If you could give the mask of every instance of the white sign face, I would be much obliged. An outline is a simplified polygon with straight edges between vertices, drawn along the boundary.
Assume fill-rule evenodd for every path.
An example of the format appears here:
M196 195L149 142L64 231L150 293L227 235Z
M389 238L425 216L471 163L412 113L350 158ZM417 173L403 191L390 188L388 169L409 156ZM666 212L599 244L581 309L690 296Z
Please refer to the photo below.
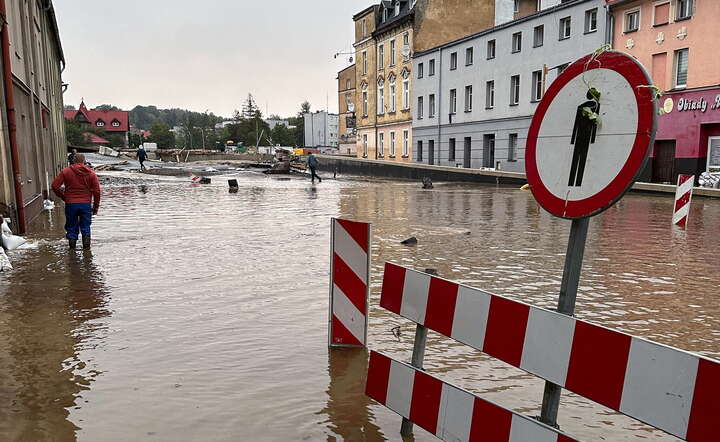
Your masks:
M563 200L577 201L591 197L606 188L618 175L627 161L635 141L638 119L638 111L634 92L625 78L617 72L607 69L594 69L574 78L564 86L550 105L540 127L536 150L538 172L543 183L554 196ZM589 101L586 95L589 88L587 82L600 92L600 118L593 133L583 134L582 128L577 129L578 115Z
M526 175L533 194L542 207L553 215L570 219L576 219L594 215L611 206L632 186L646 160L655 134L657 107L656 97L648 74L635 58L623 53L611 50L587 56L573 63L551 84L537 108L528 132L525 156Z

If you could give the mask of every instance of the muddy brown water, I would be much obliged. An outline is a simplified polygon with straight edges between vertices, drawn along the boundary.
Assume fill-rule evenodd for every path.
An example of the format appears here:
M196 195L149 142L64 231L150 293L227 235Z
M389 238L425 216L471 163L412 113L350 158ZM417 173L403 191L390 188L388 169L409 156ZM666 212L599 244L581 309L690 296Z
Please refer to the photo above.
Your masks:
M93 252L68 253L63 238L61 212L47 213L33 225L34 248L11 253L16 270L0 275L0 440L169 441L399 440L400 417L366 398L362 392L368 355L363 351L327 351L327 320L330 216L373 222L373 271L369 347L409 361L414 325L377 307L383 263L389 260L421 269L434 268L445 277L547 308L556 303L570 222L546 215L528 193L510 187L439 185L432 191L421 191L419 184L376 181L327 180L313 188L307 180L269 178L256 173L242 173L239 193L230 195L220 176L209 186L194 186L182 179L164 178L147 184L106 186L101 215L95 219ZM720 201L695 199L686 232L670 226L672 198L631 193L613 208L591 221L577 310L578 317L716 358L720 357L720 308L719 301ZM543 383L538 379L431 331L426 356L426 370L489 399L529 415L539 415ZM559 421L562 429L584 440L674 440L668 436L579 397L564 392ZM404 247L398 242L411 235L419 238L418 246ZM416 430L416 440L434 440L426 431ZM399 340L390 330L400 325Z

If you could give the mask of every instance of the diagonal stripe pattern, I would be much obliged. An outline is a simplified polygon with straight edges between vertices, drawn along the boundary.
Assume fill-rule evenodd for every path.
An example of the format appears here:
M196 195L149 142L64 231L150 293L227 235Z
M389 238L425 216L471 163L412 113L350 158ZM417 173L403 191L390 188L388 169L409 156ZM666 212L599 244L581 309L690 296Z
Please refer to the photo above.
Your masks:
M678 183L676 192L673 219L673 224L683 227L686 227L692 195L692 192L695 179L694 175L682 174L678 176Z
M330 291L330 303L329 340L331 346L364 346L366 341L368 292L369 282L369 267L368 252L370 248L370 224L338 219L332 219L332 265Z
M478 397L466 391L447 383L420 370L373 351L370 358L366 390L367 395L445 441L531 442L568 442L576 440L553 428Z
M716 420L720 415L720 362L652 342L551 311L535 307L393 264L386 263L381 298L382 307L585 397L685 440L700 441L717 440Z

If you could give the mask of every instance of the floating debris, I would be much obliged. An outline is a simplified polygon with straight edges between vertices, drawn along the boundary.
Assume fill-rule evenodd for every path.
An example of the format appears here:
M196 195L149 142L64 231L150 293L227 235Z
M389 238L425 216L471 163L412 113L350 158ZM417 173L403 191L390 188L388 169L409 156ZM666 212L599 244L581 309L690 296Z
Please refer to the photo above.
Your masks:
M416 237L411 237L407 239L406 239L401 242L401 244L406 245L414 245L418 243L418 241Z

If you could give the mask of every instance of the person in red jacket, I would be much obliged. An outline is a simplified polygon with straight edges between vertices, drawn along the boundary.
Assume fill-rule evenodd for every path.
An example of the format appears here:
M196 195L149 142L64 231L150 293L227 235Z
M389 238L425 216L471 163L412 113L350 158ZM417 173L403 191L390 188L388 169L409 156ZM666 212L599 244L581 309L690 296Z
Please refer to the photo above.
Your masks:
M65 202L65 214L66 218L65 229L67 233L66 237L69 241L70 249L75 249L79 235L82 232L82 243L84 249L89 249L91 240L91 224L93 215L97 215L100 203L101 192L98 179L93 169L85 164L85 156L79 153L74 156L74 164L63 169L52 183L52 191Z

